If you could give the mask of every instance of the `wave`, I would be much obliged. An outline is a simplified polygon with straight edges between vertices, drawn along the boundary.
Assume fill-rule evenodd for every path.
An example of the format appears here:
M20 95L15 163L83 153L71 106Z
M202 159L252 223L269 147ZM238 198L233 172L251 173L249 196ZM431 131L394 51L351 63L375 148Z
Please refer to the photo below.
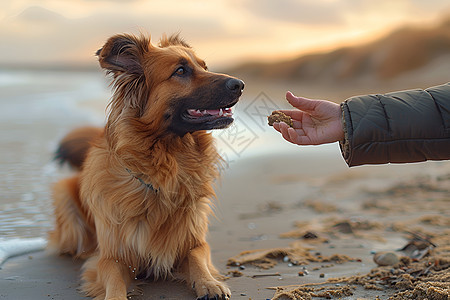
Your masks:
M43 238L35 238L25 239L13 238L15 239L0 240L0 266L9 258L15 256L38 251L44 250L47 244L47 240Z

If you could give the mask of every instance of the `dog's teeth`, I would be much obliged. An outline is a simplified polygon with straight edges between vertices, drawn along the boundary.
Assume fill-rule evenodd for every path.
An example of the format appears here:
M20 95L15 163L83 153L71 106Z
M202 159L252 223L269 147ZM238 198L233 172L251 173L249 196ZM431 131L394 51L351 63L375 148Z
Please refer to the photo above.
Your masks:
M206 114L207 114L207 110L205 110L201 113Z
M198 110L197 108L196 113L200 114L201 113L199 109Z
M224 114L222 109L220 109L219 114L219 116L223 116L223 114Z

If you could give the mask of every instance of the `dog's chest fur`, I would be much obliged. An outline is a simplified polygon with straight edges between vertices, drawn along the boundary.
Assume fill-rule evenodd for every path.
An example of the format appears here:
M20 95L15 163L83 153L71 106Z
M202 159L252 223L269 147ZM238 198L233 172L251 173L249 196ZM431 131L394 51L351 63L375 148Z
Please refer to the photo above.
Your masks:
M91 209L90 213L96 225L99 248L107 256L125 263L140 273L150 273L156 277L167 276L185 256L189 250L204 242L207 230L208 216L211 212L211 198L215 197L212 185L218 174L219 157L213 145L210 135L204 132L204 135L190 136L187 141L178 141L179 145L174 146L182 151L171 151L171 147L156 147L143 162L139 179L129 174L120 159L112 156L110 151L101 145L93 148L89 155L82 175L81 192L82 201ZM149 188L144 182L151 183L155 190ZM89 170L103 170L94 174ZM102 222L95 222L99 218ZM103 168L98 164L104 164Z

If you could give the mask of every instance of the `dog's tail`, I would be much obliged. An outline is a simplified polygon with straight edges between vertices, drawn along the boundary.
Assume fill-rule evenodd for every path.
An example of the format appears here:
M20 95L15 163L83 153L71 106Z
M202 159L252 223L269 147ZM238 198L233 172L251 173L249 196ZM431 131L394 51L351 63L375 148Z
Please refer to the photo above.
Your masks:
M90 127L86 127L78 128L70 132L63 138L59 144L58 148L55 153L54 159L61 164L67 163L75 169L81 169L82 165L93 142L103 135L103 128L88 126Z

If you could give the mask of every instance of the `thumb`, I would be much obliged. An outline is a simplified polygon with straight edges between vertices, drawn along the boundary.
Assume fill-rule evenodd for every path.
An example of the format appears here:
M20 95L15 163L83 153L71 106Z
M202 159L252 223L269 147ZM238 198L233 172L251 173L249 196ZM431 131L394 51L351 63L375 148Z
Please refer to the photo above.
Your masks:
M287 92L286 95L286 100L293 106L303 111L313 111L317 105L317 101L316 100L300 97L298 97L292 94L292 92Z

